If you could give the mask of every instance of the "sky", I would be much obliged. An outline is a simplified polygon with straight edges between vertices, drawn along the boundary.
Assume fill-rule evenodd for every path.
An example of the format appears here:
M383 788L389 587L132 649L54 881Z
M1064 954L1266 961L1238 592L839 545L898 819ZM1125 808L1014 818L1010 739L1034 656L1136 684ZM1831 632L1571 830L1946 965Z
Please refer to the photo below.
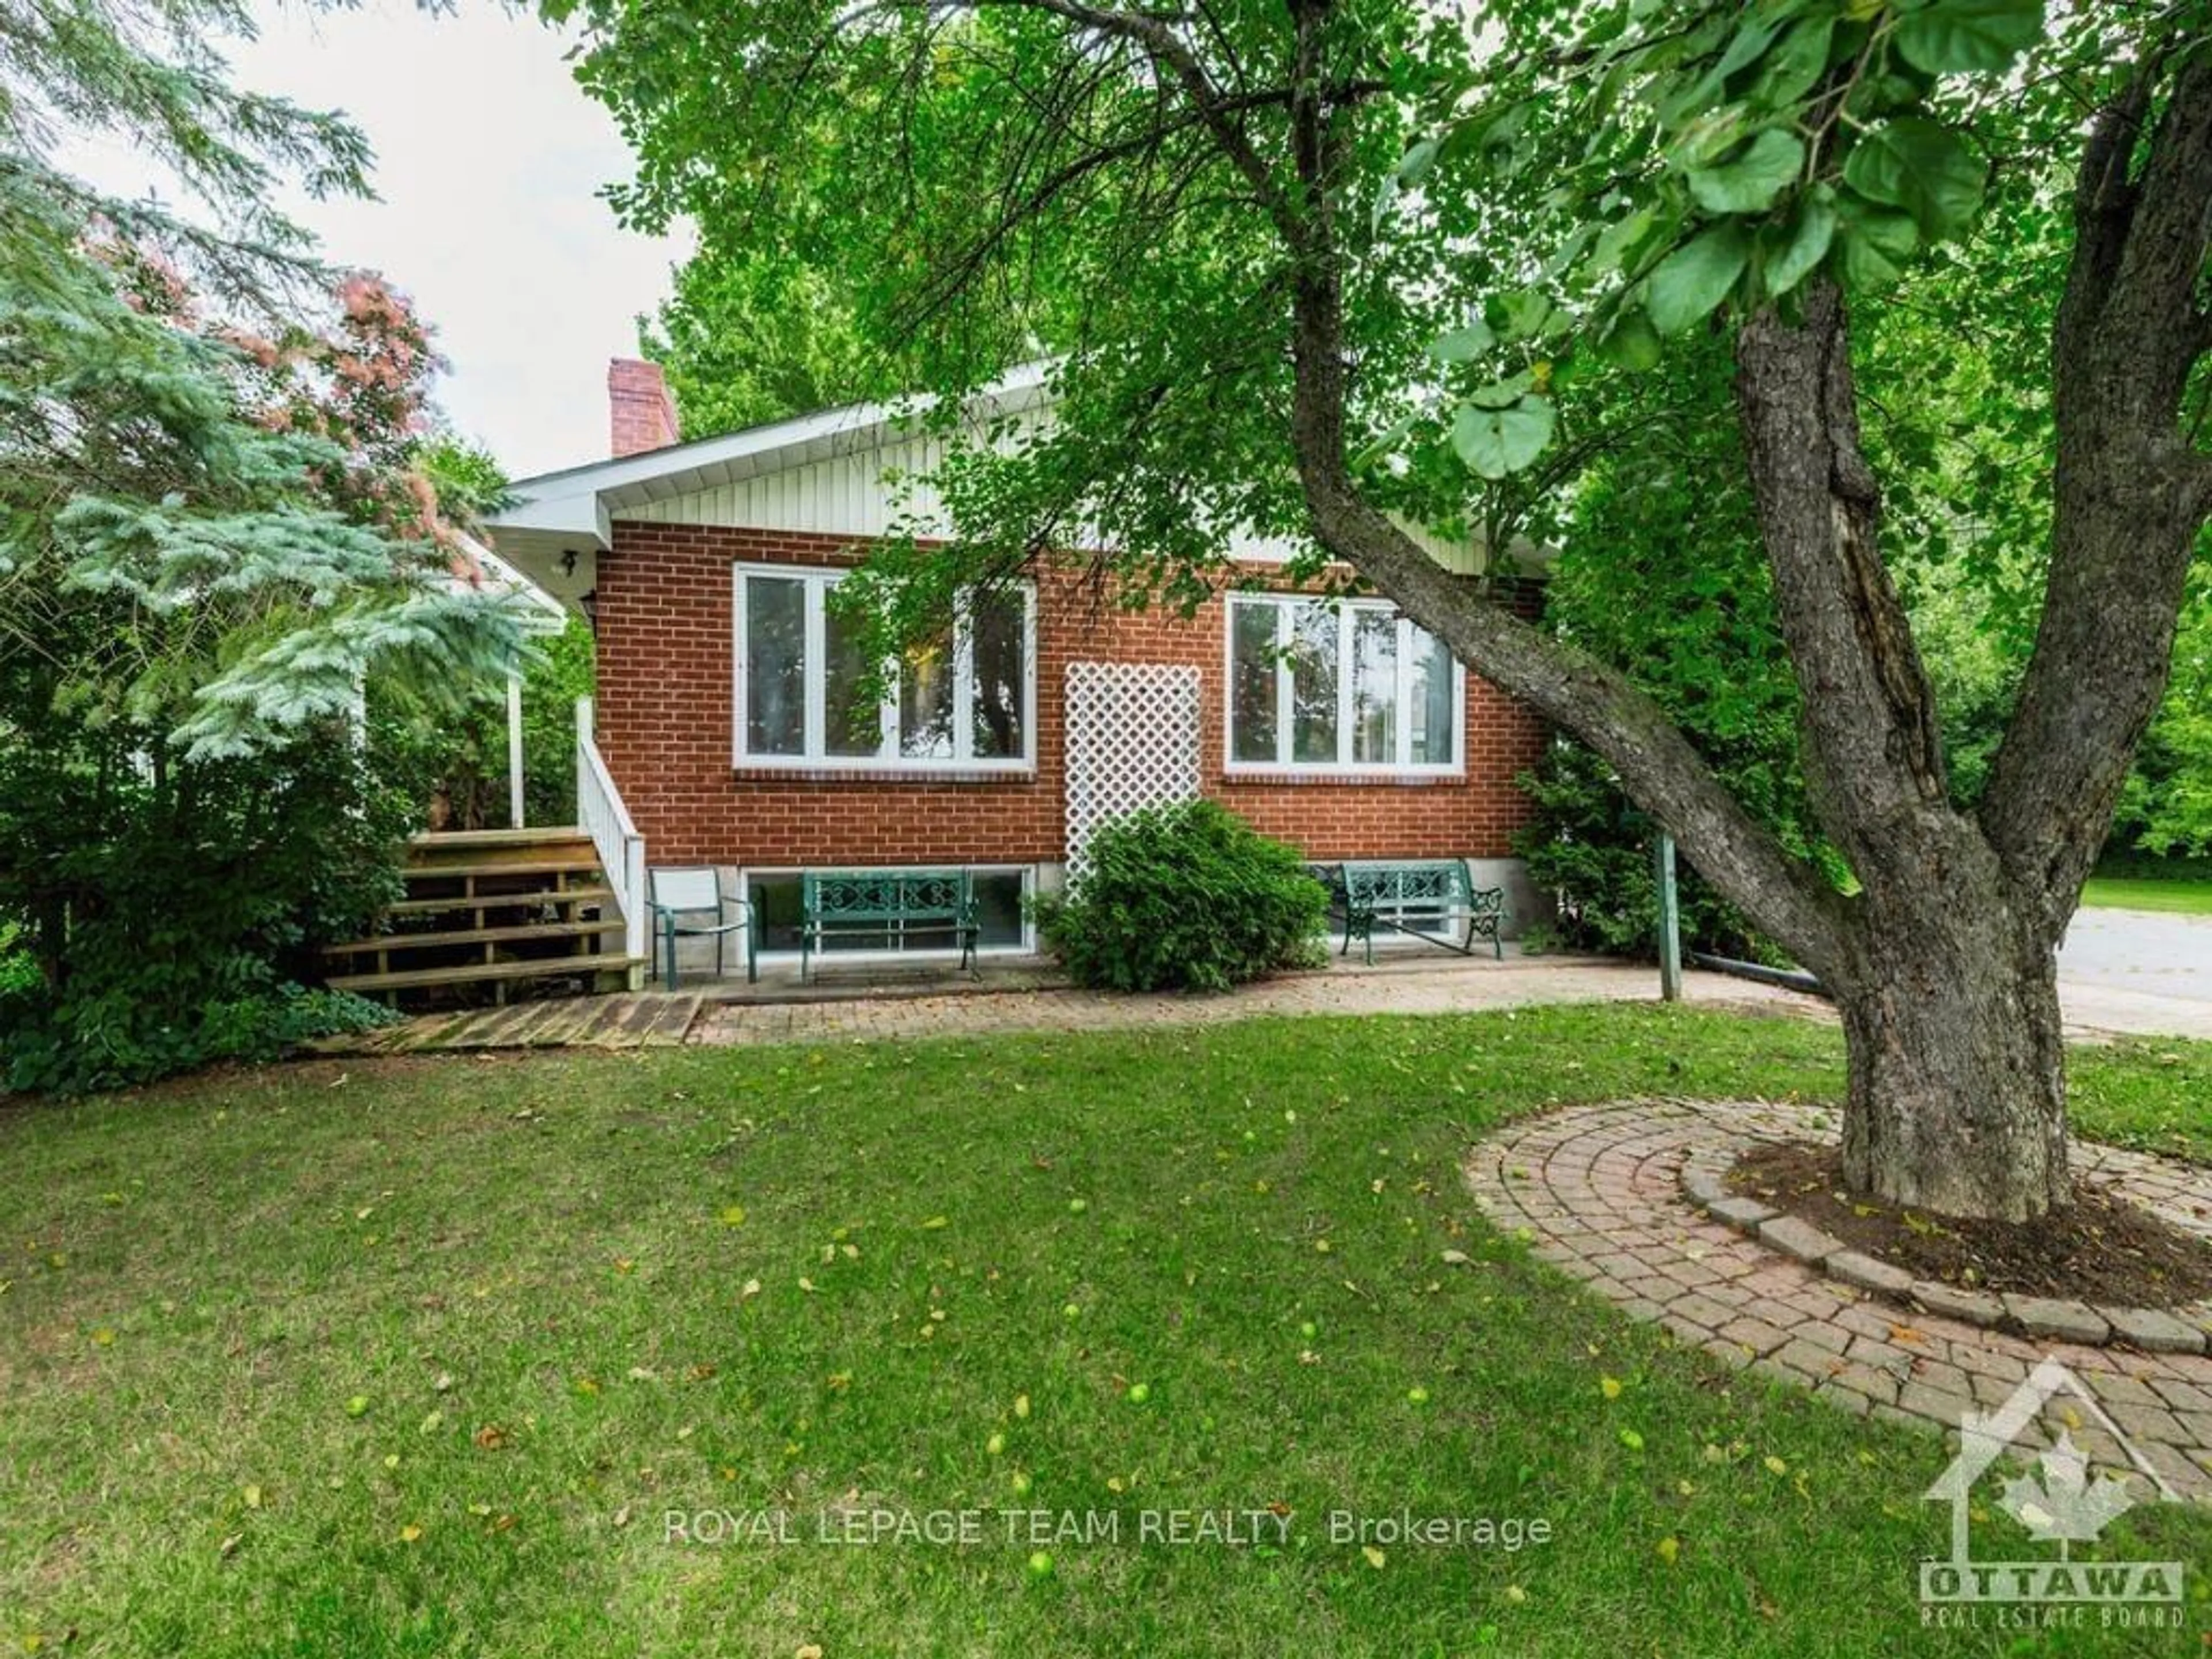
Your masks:
M326 260L379 270L415 301L451 366L437 395L457 428L489 447L513 477L601 459L607 453L606 361L636 353L636 319L665 298L684 244L623 231L597 191L630 172L630 157L610 117L576 87L562 58L565 40L530 17L511 15L488 0L461 0L459 15L426 16L409 0L363 0L358 10L319 12L258 0L262 37L229 48L238 84L347 112L374 146L376 202L280 199L291 215L319 235ZM154 182L127 150L94 142L65 161L111 190L137 191Z

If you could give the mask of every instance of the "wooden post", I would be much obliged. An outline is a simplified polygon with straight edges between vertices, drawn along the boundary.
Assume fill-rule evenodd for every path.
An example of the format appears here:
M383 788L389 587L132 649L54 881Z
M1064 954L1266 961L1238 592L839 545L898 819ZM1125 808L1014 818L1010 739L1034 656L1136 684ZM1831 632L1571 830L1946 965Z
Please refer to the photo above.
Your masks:
M507 750L509 777L510 825L517 830L526 827L523 728L522 721L521 678L518 673L509 675L507 688Z
M1682 994L1682 960L1675 852L1673 837L1662 831L1655 852L1659 911L1659 956L1662 1000L1670 1002L1680 1001Z

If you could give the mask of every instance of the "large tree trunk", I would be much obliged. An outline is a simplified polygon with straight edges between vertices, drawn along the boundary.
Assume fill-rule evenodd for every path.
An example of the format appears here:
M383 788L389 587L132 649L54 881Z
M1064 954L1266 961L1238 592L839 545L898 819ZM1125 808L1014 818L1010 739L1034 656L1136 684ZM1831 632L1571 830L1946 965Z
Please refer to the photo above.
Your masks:
M1845 1026L1850 1088L1844 1127L1844 1168L1850 1188L1899 1204L1954 1214L2028 1220L2069 1202L2063 1052L2053 953L2039 921L1986 881L1897 903L1857 938L1850 975L1834 988Z
M1816 281L1796 323L1768 309L1747 322L1739 339L1738 398L1762 532L1800 690L1807 775L1825 830L1850 861L1860 886L1840 925L1844 945L1827 979L1843 1012L1850 1068L1844 1134L1845 1178L1852 1190L1899 1203L1961 1215L2027 1220L2069 1202L2063 1067L2050 915L2043 890L2018 883L1972 820L1952 804L1932 695L1902 603L1879 554L1880 492L1861 452L1844 307L1833 285Z

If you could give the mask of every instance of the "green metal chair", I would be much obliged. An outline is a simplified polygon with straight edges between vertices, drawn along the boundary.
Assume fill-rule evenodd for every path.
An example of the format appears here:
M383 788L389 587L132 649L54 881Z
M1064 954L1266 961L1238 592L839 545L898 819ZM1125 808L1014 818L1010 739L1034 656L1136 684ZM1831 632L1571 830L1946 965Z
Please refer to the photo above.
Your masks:
M746 900L724 892L719 871L714 866L654 867L648 872L655 967L665 957L665 985L672 992L677 988L677 943L680 938L712 936L715 940L716 975L723 974L727 935L743 931L748 982L757 981L757 936L751 904ZM736 921L728 920L732 907L738 914ZM711 915L711 923L699 919Z

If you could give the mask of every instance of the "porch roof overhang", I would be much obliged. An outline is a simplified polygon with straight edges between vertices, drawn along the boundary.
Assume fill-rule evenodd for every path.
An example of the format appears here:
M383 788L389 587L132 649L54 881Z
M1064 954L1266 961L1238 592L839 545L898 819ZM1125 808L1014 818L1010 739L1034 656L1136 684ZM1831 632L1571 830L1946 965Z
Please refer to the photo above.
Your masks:
M516 601L521 625L529 635L559 634L568 621L568 610L561 601L477 538L463 532L458 539L473 570L468 577L456 574L452 582L456 588L476 588Z

